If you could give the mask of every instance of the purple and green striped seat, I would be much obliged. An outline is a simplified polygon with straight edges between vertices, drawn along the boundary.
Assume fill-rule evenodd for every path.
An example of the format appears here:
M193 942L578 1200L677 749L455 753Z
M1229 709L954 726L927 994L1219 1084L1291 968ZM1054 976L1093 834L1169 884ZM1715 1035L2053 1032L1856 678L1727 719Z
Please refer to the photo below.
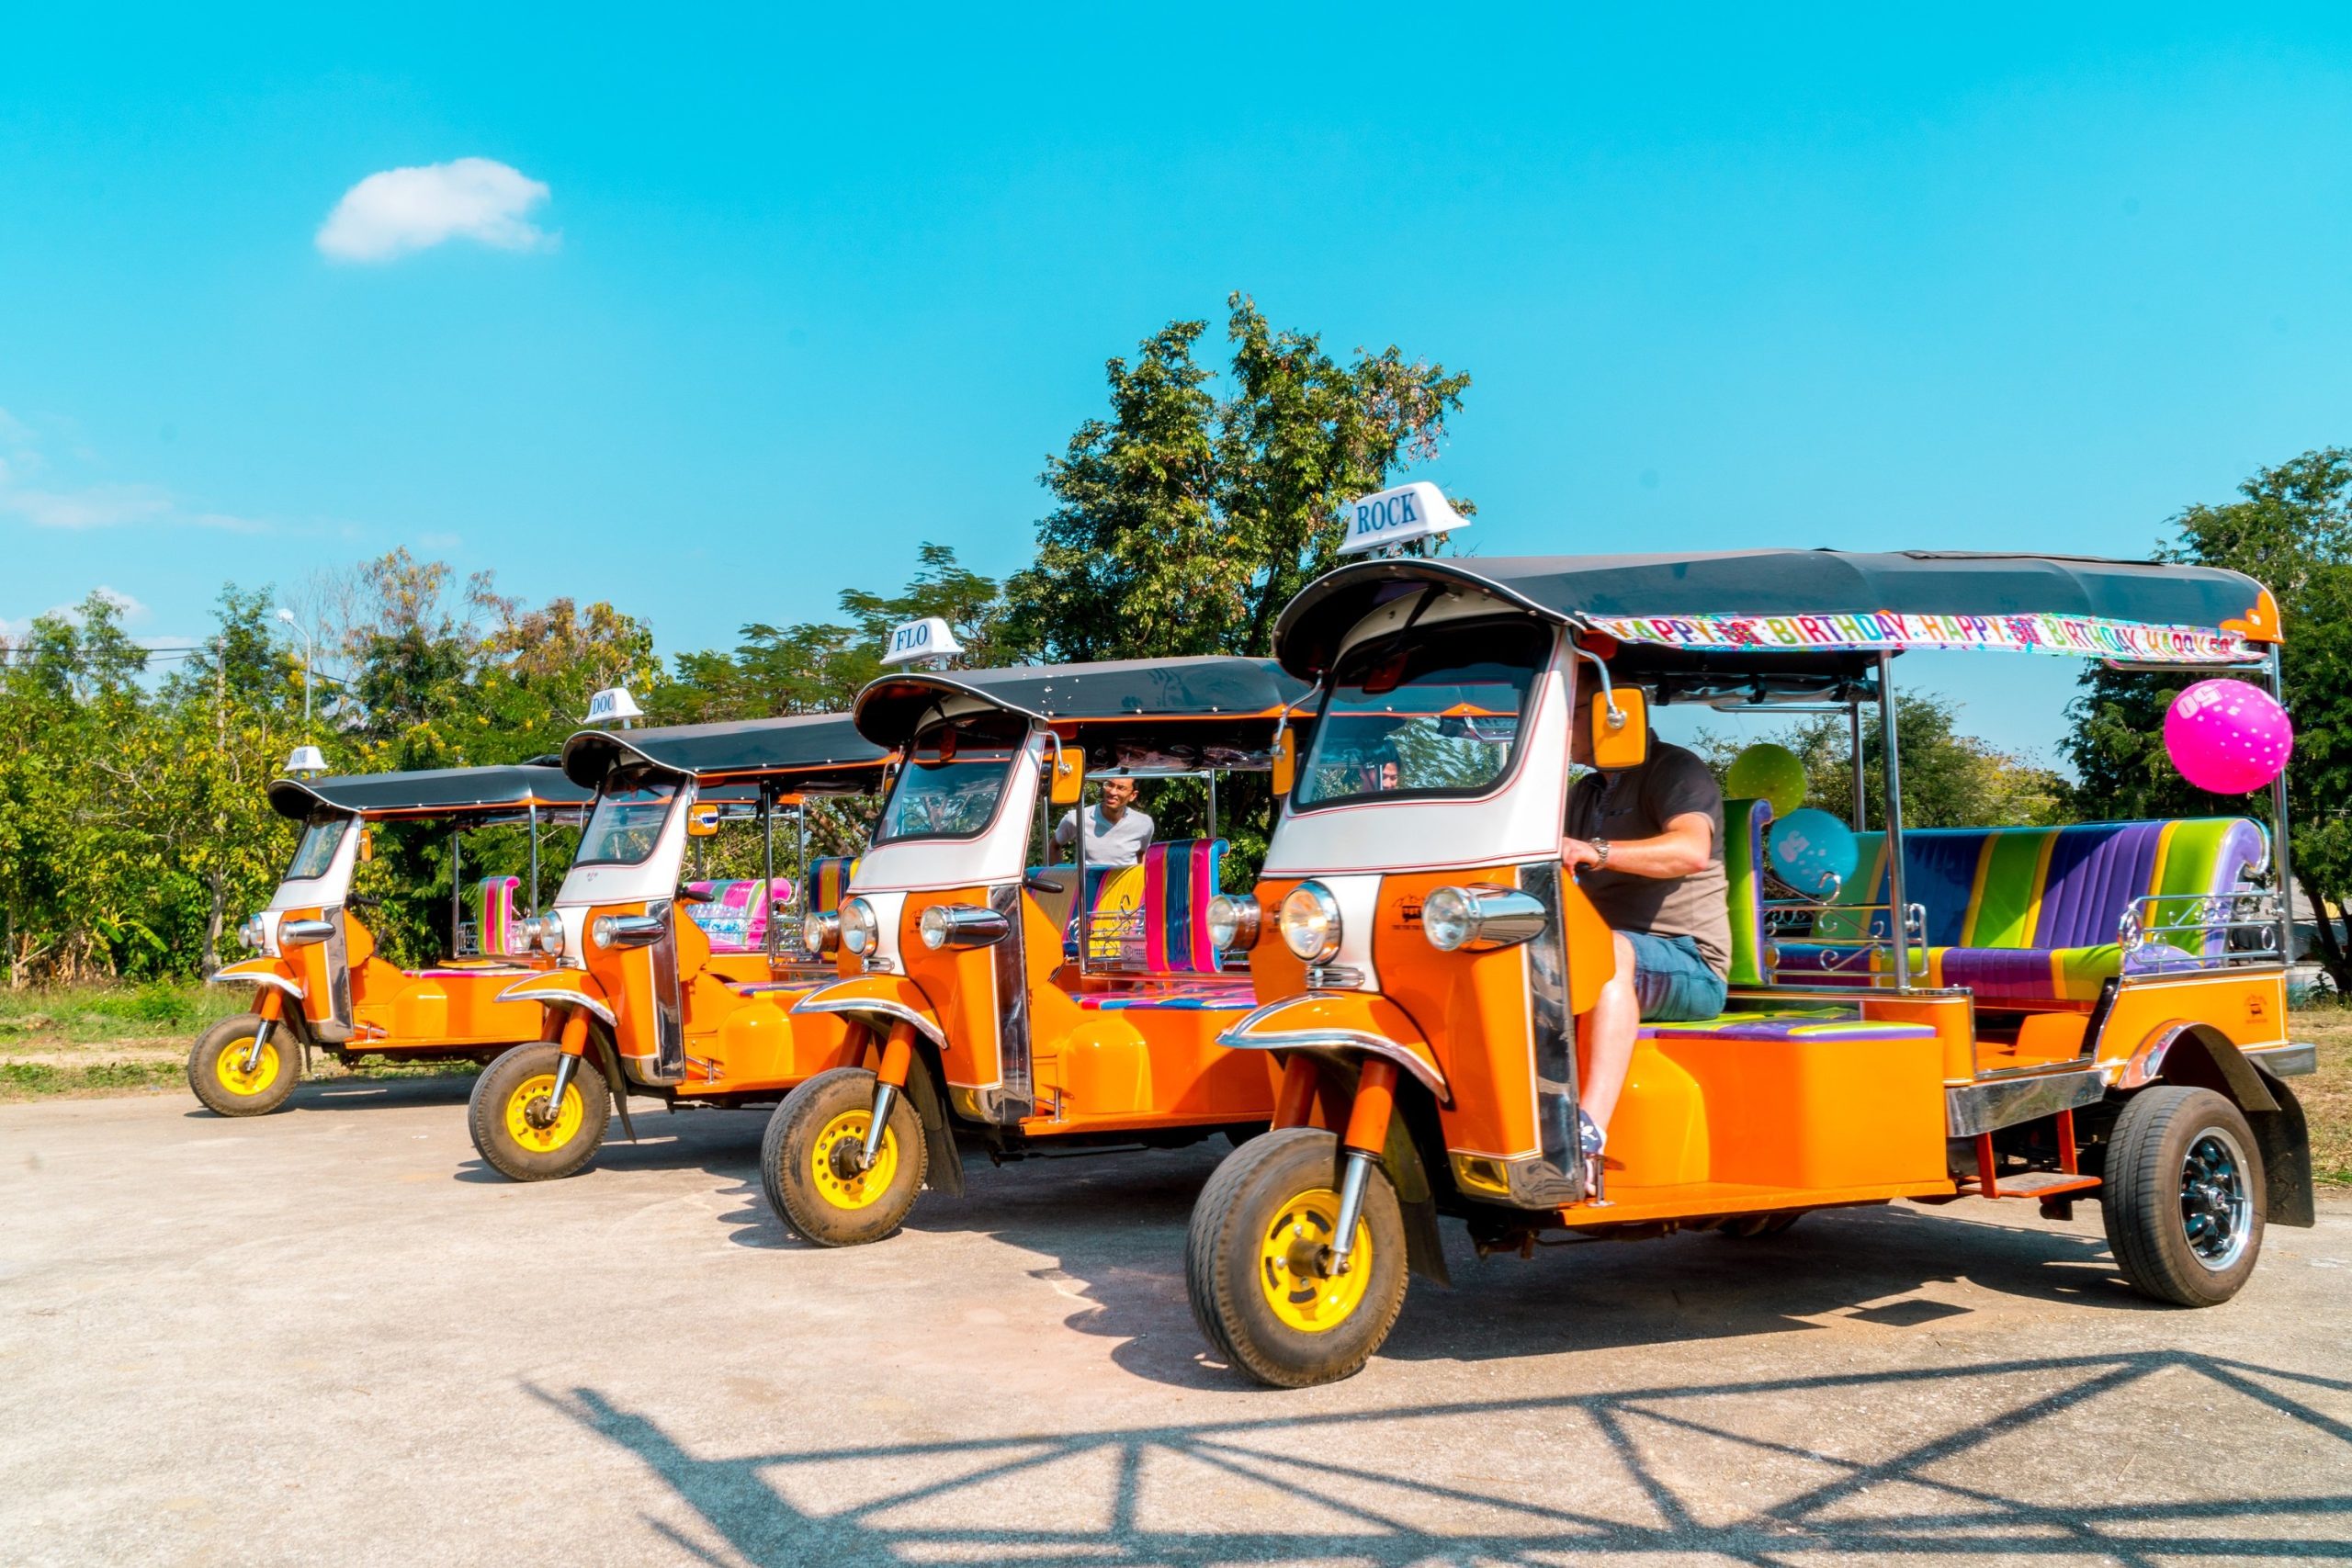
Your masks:
M1905 834L1906 897L1925 913L1924 951L1916 950L1916 969L1932 985L1968 987L1982 1001L2089 1001L2107 978L2193 964L2221 952L2226 932L2199 920L2201 900L2242 888L2268 863L2267 835L2248 818L2217 818L2030 828L1925 829ZM1860 968L1859 948L1836 944L1888 936L1883 909L1823 916L1815 931L1827 942L1781 943L1777 954L1780 978L1867 978L1867 973L1837 974L1841 962ZM1861 834L1861 868L1838 895L1838 904L1883 906L1890 899L1883 834ZM2188 926L2123 952L2118 938L2124 913L2140 898L2155 898L2154 924ZM1893 956L1883 946L1869 953L1870 967L1883 972Z
M807 908L811 912L837 911L857 864L857 857L821 857L809 863L808 881L809 899Z

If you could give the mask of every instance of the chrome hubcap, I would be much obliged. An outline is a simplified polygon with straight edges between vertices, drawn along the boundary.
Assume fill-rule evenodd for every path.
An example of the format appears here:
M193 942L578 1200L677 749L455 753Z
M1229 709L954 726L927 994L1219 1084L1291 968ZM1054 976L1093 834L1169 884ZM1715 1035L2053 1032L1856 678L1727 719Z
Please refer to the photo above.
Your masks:
M2216 1127L2200 1134L2185 1155L2181 1176L2181 1214L2185 1235L2194 1257L2210 1270L2223 1271L2240 1259L2251 1236L2253 1205L2245 1153L2228 1133Z

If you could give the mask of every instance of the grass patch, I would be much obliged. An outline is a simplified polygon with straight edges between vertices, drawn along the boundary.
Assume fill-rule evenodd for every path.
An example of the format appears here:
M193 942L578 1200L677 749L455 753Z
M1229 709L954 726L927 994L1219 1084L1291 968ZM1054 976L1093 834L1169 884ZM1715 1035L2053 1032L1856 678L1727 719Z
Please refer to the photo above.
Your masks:
M25 1098L96 1092L148 1089L185 1083L185 1065L176 1061L108 1061L65 1065L42 1062L15 1062L0 1060L0 1098Z
M191 1039L216 1020L247 1010L251 1005L250 987L207 987L196 981L127 985L82 985L0 993L0 1046L46 1046L160 1039Z
M2302 1010L2290 1015L2290 1037L2316 1046L2318 1064L2315 1074L2290 1082L2308 1119L2315 1179L2325 1184L2352 1187L2352 1009L2331 1008Z

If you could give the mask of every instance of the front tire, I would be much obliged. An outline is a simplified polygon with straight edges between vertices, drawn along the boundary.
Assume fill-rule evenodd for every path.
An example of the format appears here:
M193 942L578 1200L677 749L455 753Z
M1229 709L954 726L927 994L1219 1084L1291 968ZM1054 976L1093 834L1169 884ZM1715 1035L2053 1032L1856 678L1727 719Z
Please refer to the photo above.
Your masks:
M191 1050L187 1070L190 1089L202 1104L219 1115L232 1117L256 1116L276 1111L288 1100L300 1076L299 1049L282 1021L272 1028L271 1036L249 1068L248 1055L264 1021L251 1013L220 1021L201 1034Z
M610 1115L610 1094L603 1076L591 1062L582 1059L571 1078L560 1108L549 1104L562 1049L552 1042L517 1046L503 1054L477 1079L469 1098L469 1120L473 1144L487 1165L518 1182L553 1179L573 1175L588 1164L601 1145Z
M1195 1321L1215 1349L1237 1368L1261 1383L1293 1389L1341 1380L1356 1372L1385 1339L1402 1306L1408 1282L1406 1238L1399 1204L1385 1171L1375 1167L1370 1176L1347 1274L1330 1275L1321 1268L1338 1221L1337 1166L1340 1151L1336 1135L1315 1128L1285 1128L1252 1139L1222 1162L1196 1202L1186 1241L1186 1281Z
M861 1148L871 1124L876 1074L865 1067L839 1067L819 1074L794 1089L773 1113L762 1143L762 1185L772 1210L805 1239L820 1247L847 1247L881 1240L898 1230L910 1212L927 1174L928 1150L920 1117L905 1092L894 1096L880 1148L872 1167L859 1171L848 1156Z
M2134 1094L2117 1119L2108 1148L2101 1198L2103 1224L2117 1265L2134 1289L2154 1299L2192 1308L2217 1305L2233 1298L2251 1275L2258 1256L2265 1224L2265 1178L2258 1145L2242 1111L2225 1097L2205 1089L2160 1084Z

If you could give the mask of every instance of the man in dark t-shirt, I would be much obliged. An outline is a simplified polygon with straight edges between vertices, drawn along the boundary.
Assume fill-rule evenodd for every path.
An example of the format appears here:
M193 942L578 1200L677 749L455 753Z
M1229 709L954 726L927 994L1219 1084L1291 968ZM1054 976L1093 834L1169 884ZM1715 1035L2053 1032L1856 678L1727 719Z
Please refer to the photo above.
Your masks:
M1650 737L1647 760L1636 768L1588 773L1570 788L1561 849L1561 861L1615 933L1616 971L1589 1014L1579 1100L1586 1156L1597 1163L1643 1021L1688 1021L1715 1016L1724 1004L1730 943L1721 789L1697 755ZM1578 694L1572 733L1572 761L1592 765L1591 710L1597 693L1589 688Z

